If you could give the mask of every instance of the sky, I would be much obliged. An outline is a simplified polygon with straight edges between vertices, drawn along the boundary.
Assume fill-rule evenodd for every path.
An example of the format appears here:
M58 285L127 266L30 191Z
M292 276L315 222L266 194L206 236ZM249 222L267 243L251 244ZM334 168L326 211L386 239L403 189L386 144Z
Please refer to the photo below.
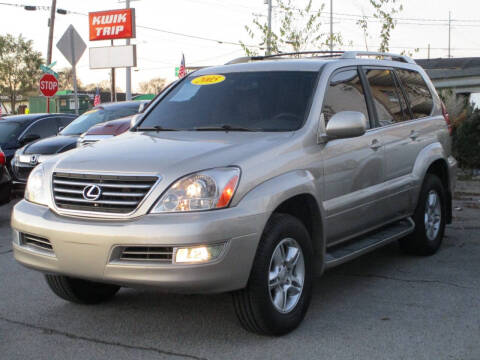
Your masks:
M131 7L136 8L137 37L131 41L137 45L137 67L132 69L132 81L133 91L137 90L140 82L159 77L175 80L175 67L179 65L183 52L187 66L202 66L222 64L244 54L240 46L225 42L255 44L246 33L245 26L252 23L252 13L262 14L262 18L266 20L267 7L262 0L132 0ZM399 19L390 41L391 52L412 51L419 48L413 57L426 58L429 43L431 57L448 57L448 18L451 11L451 56L456 57L480 56L480 0L396 0L404 6L402 12L394 16ZM26 38L33 40L35 49L41 52L46 58L48 33L48 11L27 11L20 7L6 6L1 3L47 6L51 5L51 0L0 0L0 34L22 35ZM373 9L368 0L333 0L333 32L340 32L346 45L342 49L353 50L365 50L365 37L356 22L361 15L372 16ZM56 14L54 40L53 61L57 61L54 71L70 66L55 45L71 23L75 27L89 47L108 46L110 41L88 42L88 16L70 13L65 15ZM57 8L84 14L88 12L122 8L126 5L123 0L57 0ZM109 70L89 70L88 49L77 64L77 75L83 84L94 83L109 79ZM379 33L379 22L369 17L369 33L367 44L370 50L377 50L380 42ZM324 4L321 32L329 33L330 0L312 0L317 8ZM125 90L125 69L117 69L117 86ZM273 27L278 26L279 12L274 7L273 16ZM291 0L298 7L302 7L308 0ZM213 41L197 39L190 36L212 39ZM124 44L125 40L116 40L115 44ZM171 32L184 34L188 36L175 35Z

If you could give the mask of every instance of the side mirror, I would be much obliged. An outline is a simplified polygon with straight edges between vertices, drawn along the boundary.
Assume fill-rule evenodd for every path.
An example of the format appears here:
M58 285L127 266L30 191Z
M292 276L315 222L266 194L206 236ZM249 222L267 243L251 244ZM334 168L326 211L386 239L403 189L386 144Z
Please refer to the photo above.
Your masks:
M24 136L21 140L20 138L20 143L21 145L25 145L32 142L37 140L41 138L39 135L35 134L31 134Z
M326 128L326 133L327 137L332 139L339 138L347 138L356 137L360 136L364 134L367 128L367 121L365 116L363 113L354 111L343 111L333 115L331 119L328 122Z
M61 126L63 127L59 127L58 130L57 134L58 134L66 127Z
M130 129L131 129L135 126L140 122L142 118L141 114L138 114L133 116L130 122Z

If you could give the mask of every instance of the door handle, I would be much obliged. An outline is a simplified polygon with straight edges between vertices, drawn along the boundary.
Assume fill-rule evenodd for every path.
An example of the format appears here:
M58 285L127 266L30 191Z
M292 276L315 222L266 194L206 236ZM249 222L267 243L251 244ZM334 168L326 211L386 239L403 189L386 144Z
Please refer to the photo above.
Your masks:
M418 138L419 134L417 131L413 130L412 130L409 136L411 140L416 140Z
M376 139L373 139L370 145L370 148L374 150L375 150L379 149L382 145L381 142Z

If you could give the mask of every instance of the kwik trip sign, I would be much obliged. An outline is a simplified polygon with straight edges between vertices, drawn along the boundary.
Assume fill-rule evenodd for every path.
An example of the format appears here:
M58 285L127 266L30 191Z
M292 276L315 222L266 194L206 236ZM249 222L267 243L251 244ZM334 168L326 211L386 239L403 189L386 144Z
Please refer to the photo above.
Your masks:
M132 9L107 10L109 11L91 12L89 14L89 25L90 41L135 38L135 9L131 8Z

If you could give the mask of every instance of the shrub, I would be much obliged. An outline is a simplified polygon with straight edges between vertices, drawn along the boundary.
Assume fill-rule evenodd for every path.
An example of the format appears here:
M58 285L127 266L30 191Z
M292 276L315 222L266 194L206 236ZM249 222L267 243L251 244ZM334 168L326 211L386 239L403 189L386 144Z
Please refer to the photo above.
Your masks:
M454 128L453 139L453 151L454 155L459 162L460 167L467 168L472 168L476 169L480 168L480 110L474 110L467 119L461 122L458 126Z

